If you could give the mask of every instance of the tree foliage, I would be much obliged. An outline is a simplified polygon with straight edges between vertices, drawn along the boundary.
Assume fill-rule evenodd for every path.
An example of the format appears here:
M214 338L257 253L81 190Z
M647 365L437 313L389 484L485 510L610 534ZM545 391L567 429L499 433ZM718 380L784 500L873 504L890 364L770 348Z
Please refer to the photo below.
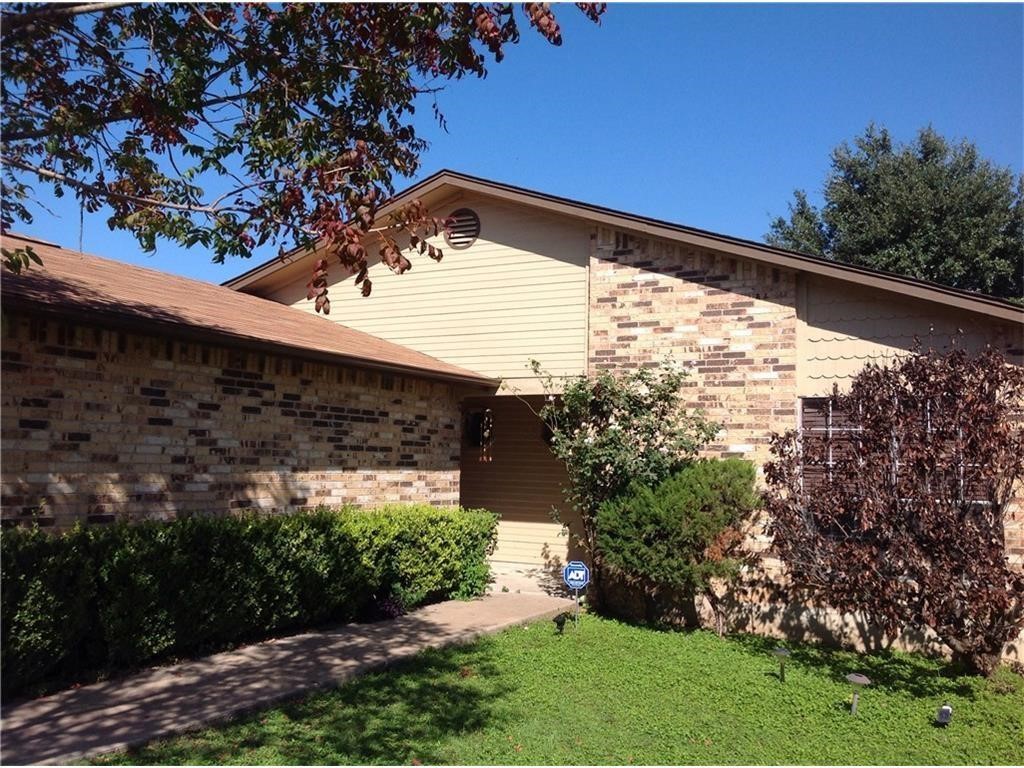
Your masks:
M682 405L681 388L687 373L679 367L666 363L658 369L644 368L617 374L602 370L596 376L576 378L567 383L560 395L550 394L539 415L552 431L551 450L566 466L569 484L565 492L567 500L579 513L582 530L577 532L580 545L590 557L599 589L601 559L596 537L596 516L601 503L621 493L634 481L650 487L656 486L694 457L699 449L714 437L721 427L708 420L699 412L687 413ZM546 386L549 392L554 392L548 376ZM538 364L533 362L535 373L542 375Z
M988 674L998 662L1003 646L1024 627L1024 574L1008 565L1004 531L1007 507L1024 473L1024 431L1020 425L1024 400L1024 372L991 350L975 357L957 348L947 353L914 354L885 367L869 364L854 381L848 395L834 394L832 412L841 414L848 428L830 437L792 432L772 437L773 460L767 464L769 532L794 584L842 611L864 611L891 637L904 628L931 628L971 669Z
M797 251L1006 298L1021 298L1024 286L1024 179L980 157L977 148L966 140L953 145L929 127L921 130L912 146L896 146L887 130L870 125L851 145L845 143L834 149L824 189L824 206L818 210L801 190L796 191L787 217L776 217L766 238L769 243Z
M760 500L754 489L755 467L749 462L737 459L692 461L653 488L635 481L623 493L601 504L596 519L597 543L606 572L630 585L639 587L648 598L648 620L655 620L660 598L685 601L684 613L695 617L694 598L706 594L717 612L717 599L712 587L713 580L737 578L744 562L743 545L746 525Z
M431 107L442 123L435 96L448 80L486 76L486 54L501 62L506 46L519 42L517 15L512 4L242 3L13 3L4 6L2 42L2 225L5 230L17 220L30 222L34 183L51 185L56 195L73 192L88 212L110 207L109 226L132 231L147 251L161 238L209 248L218 262L229 256L249 256L258 246L309 247L321 240L368 295L368 234L373 233L379 257L396 273L408 270L410 253L442 257L424 238L442 226L415 200L386 221L377 221L377 209L393 190L392 180L416 172L424 145L412 122L417 108ZM561 45L561 30L547 3L524 3L522 14L553 45ZM316 275L309 288L319 310L329 311L325 286ZM605 4L578 3L588 18L598 22ZM29 266L24 254L4 254L8 269Z

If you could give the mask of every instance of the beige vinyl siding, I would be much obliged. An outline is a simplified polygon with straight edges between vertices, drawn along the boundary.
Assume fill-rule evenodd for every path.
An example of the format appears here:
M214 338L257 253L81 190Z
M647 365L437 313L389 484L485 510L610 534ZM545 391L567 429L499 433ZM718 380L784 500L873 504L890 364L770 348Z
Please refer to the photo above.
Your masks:
M798 395L802 397L828 395L836 383L842 390L867 362L885 363L913 349L916 335L924 347L947 348L952 337L960 339L957 343L970 350L979 350L989 343L1019 364L1021 360L1022 326L1003 322L983 315L949 308L898 294L863 288L804 273L798 292L799 320L797 330L798 360Z
M480 237L466 249L451 249L440 236L431 240L445 251L443 260L437 264L425 256L414 256L412 270L398 277L378 262L369 270L374 289L370 298L361 297L349 278L343 279L339 266L332 270L330 319L492 377L504 379L523 393L539 393L539 385L529 368L529 360L536 359L556 377L582 374L586 365L587 265L589 254L589 230L583 223L555 217L535 209L511 206L482 197L464 197L432 210L433 215L445 216L457 208L468 207L477 212L481 223ZM289 283L260 291L267 298L313 311L312 302L306 299L307 270L291 271Z
M493 415L493 441L488 448L473 447L464 439L462 450L460 503L467 507L481 507L499 513L498 545L491 560L539 565L565 562L568 540L559 524L552 521L551 512L553 506L561 506L563 489L567 483L564 465L553 456L543 439L542 422L519 397L468 398L463 405L465 414L477 408L491 408ZM530 406L539 410L542 398L529 398Z

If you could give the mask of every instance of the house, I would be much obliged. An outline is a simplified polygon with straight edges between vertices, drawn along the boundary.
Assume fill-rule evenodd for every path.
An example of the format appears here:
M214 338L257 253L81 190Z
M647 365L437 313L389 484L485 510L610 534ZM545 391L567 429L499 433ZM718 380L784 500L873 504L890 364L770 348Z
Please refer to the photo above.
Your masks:
M44 262L19 274L2 276L2 519L5 525L29 522L62 529L76 522L98 523L251 510L277 511L325 504L430 501L439 505L459 503L460 402L476 394L495 390L496 380L305 312L214 285L68 250L47 243L4 235L3 248L31 246Z
M918 280L832 262L752 242L582 203L444 170L398 195L381 213L419 198L435 216L454 217L456 233L435 243L446 250L442 262L417 261L409 274L393 277L381 263L369 270L375 286L371 298L363 298L336 264L330 285L332 309L329 319L503 382L502 387L464 397L459 496L463 505L485 507L501 513L496 561L537 564L565 559L567 542L549 512L560 504L566 475L548 451L536 414L544 394L528 363L534 358L558 380L600 370L655 365L667 355L693 368L688 401L727 426L707 452L713 455L745 457L759 463L766 459L769 432L796 428L821 397L846 384L865 363L908 353L918 337L925 345L946 346L953 336L970 349L993 345L1019 366L1024 360L1024 312L1011 303ZM318 253L298 253L260 265L225 283L227 287L313 314L305 289ZM1024 554L1024 514L1019 507L1006 530L1011 554L1020 563ZM479 433L482 422L490 425L487 440Z

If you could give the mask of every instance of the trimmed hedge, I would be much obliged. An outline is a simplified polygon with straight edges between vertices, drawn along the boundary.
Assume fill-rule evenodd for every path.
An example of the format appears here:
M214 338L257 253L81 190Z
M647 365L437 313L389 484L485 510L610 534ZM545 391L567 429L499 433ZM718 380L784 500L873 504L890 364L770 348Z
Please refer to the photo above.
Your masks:
M0 651L4 695L50 681L71 681L103 671L131 668L160 657L201 654L278 632L327 622L371 617L377 612L409 609L431 600L470 597L483 592L490 577L486 557L494 548L497 515L486 511L403 505L365 511L349 508L272 516L192 517L174 521L78 527L57 536L34 528L11 528L0 533L2 637Z

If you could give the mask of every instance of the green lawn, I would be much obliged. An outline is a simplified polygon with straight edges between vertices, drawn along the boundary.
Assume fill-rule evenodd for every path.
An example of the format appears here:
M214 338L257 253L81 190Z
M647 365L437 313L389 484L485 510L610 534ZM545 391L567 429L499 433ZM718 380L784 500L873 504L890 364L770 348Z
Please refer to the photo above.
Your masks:
M945 676L942 665L911 655L862 656L807 647L794 648L784 684L777 679L772 640L747 635L721 640L713 634L655 632L585 615L578 629L557 637L550 622L514 629L467 647L425 653L392 670L360 678L342 688L259 713L233 724L173 739L100 761L112 764L366 764L370 763L553 764L765 764L788 763L843 764L1024 764L1024 679L1005 668L990 680ZM853 670L864 672L876 683L863 694L857 716L848 714L850 690L844 676ZM954 708L953 724L944 730L931 724L937 708L947 700Z

